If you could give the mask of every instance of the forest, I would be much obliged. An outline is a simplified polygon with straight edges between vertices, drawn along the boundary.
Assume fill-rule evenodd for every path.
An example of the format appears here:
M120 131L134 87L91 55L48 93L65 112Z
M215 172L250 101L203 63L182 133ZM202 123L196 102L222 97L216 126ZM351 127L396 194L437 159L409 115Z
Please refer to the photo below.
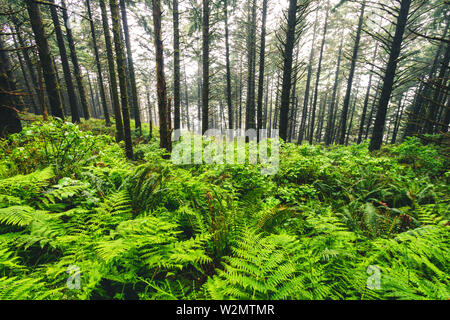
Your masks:
M441 0L0 0L0 300L450 300L450 94L450 1Z

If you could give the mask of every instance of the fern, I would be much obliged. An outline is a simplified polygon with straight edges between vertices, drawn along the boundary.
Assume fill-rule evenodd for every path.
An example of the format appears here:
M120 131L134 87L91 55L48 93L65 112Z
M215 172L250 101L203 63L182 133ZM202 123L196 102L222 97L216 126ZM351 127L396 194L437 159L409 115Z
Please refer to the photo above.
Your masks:
M49 185L51 180L55 175L51 166L45 169L26 175L17 175L13 177L1 180L0 181L0 194L5 194L11 196L19 197L23 199L29 199L32 197L38 196L40 191L45 187Z
M399 234L396 238L388 240L378 240L375 244L375 250L369 255L368 260L372 264L380 265L382 269L382 288L384 296L400 299L448 299L450 296L450 281L448 263L450 257L450 253L447 247L449 239L448 227L437 225L431 225L418 228Z
M27 226L33 221L33 214L36 210L31 207L27 206L11 206L13 207L4 208L0 209L0 223L2 224L22 227Z
M27 278L21 279L17 277L4 277L0 279L0 300L26 300L33 299L40 300L44 299L52 293L50 291L45 289L41 282L41 279L31 278Z
M302 249L299 241L292 236L286 234L266 236L257 233L253 230L248 230L243 233L237 245L233 247L233 256L225 257L224 270L217 269L217 275L209 279L205 285L210 297L216 299L311 299L320 297L327 294L326 290L321 291L313 285L320 283L320 272L307 272L304 268L315 264Z

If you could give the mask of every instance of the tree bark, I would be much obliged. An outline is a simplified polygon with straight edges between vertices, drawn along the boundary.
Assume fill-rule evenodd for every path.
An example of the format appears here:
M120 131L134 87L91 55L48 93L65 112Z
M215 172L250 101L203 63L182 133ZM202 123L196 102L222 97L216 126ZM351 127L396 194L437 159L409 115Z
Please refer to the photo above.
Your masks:
M374 56L372 60L373 64L371 68L369 79L369 83L367 89L362 113L361 118L360 126L358 135L357 144L360 144L362 141L362 137L364 129L365 119L366 121L366 116L369 100L372 83L373 73L374 67L378 49L378 42L377 42L375 47Z
M203 72L202 95L202 135L208 130L209 126L209 53L209 32L210 0L203 0L203 10L202 33L202 62Z
M68 21L69 19L68 14L66 9L63 9L62 12L66 30L66 34L70 51L71 58L73 67L73 71L75 76L78 88L83 114L84 119L88 120L90 119L90 115L88 101L84 85L78 58L71 28ZM62 7L67 8L65 1L66 0L62 0Z
M51 53L44 27L42 17L41 11L38 4L33 0L26 0L27 9L30 19L33 32L35 36L36 44L38 48L39 57L42 65L43 72L43 76L50 104L51 112L54 117L58 117L64 119L60 89L57 84L55 67L52 60Z
M428 106L427 122L425 128L425 132L429 134L433 134L434 130L434 126L436 123L436 118L440 103L440 97L443 87L445 83L445 75L449 66L450 58L450 43L447 43L446 49L443 61L442 61L440 70L437 78L433 95L432 100L428 102L429 108Z
M104 117L106 122L106 126L110 127L111 123L109 113L107 105L106 96L104 86L103 76L98 47L97 44L97 39L95 29L94 22L91 9L90 0L86 0L86 4L90 21L90 26L92 37L94 51L97 69L100 93Z
M53 23L58 45L59 52L60 54L64 77L67 90L67 94L68 94L72 120L73 123L80 123L80 118L74 84L73 85L72 75L69 64L68 58L61 26L56 6L52 5L50 8ZM51 0L52 4L56 1Z
M292 76L293 52L295 41L295 30L297 19L297 0L289 0L288 17L286 35L286 41L284 45L283 60L284 58L283 69L283 76L282 85L281 102L280 113L279 132L280 138L287 142L288 119L290 99Z
M350 69L347 86L346 93L344 100L341 117L340 131L339 144L344 145L347 131L347 123L348 111L349 107L354 75L358 56L359 46L361 35L366 4L366 0L364 0L362 4L356 35Z
M180 89L181 85L180 74L180 46L179 23L179 17L178 0L173 0L173 23L174 55L174 115L174 129L180 129L181 123L181 101L180 103L181 98Z
M310 93L310 88L312 76L312 68L315 51L316 28L318 20L318 10L317 8L314 26L313 38L311 46L311 50L309 59L308 68L307 79L306 83L304 99L303 103L302 116L300 123L299 133L298 138L298 144L301 144L304 138L305 134L306 124L306 120L308 112L308 105Z
M247 56L248 66L247 91L245 119L245 130L256 129L255 90L255 80L256 66L255 62L256 56L256 0L252 0L251 2L249 1L248 25L247 36L247 44L248 58Z
M19 133L22 129L21 122L18 113L17 105L18 103L15 82L9 77L12 73L11 63L7 52L3 50L6 48L1 37L0 40L0 139L12 133Z
M161 7L160 0L152 0L153 10L154 31L155 35L154 40L155 42L157 83L158 108L159 112L160 132L160 147L165 149L170 153L172 150L172 146L170 124L170 106L168 106L167 91L164 70L164 63L163 48L161 26Z
M128 159L133 159L133 149L131 136L130 119L128 100L127 83L125 69L125 64L123 59L124 55L124 50L123 45L120 34L120 25L119 8L117 0L110 0L110 7L112 20L114 40L114 44L116 53L116 60L118 72L119 80L122 113L124 133L125 147L126 155Z
M42 93L39 92L39 82L35 72L35 68L33 66L29 53L29 49L24 40L21 33L19 21L12 15L12 20L14 24L14 28L17 36L17 40L20 47L23 48L22 51L23 57L28 70L28 74L30 75L31 79L31 90L34 94L33 99L35 106L35 114L38 115L41 111L37 109L40 106L39 97L34 96ZM41 108L42 110L42 105Z
M328 26L329 8L329 2L328 0L327 6L325 22L324 27L322 40L321 45L319 58L318 67L316 74L316 81L315 85L314 98L312 108L311 120L310 127L309 144L312 144L313 142L314 131L315 117L316 110L318 97L318 86L319 84L322 65L323 54L326 37L327 30Z
M26 87L28 94L29 99L28 99L27 103L33 106L33 107L35 114L38 114L38 107L37 109L38 104L35 100L36 95L35 94L33 84L31 83L30 82L28 78L28 74L26 70L26 67L24 62L19 48L20 48L19 44L17 42L15 34L12 34L15 48L17 48L16 53L19 63L23 77L24 83ZM13 30L12 27L11 30Z
M339 78L340 68L342 58L343 38L341 34L341 40L340 44L339 49L337 64L333 89L332 98L328 111L328 117L327 124L325 132L325 145L330 145L332 141L333 135L334 126L333 123L333 117L335 112L336 100L337 91L339 82Z
M131 47L131 41L129 33L128 20L127 18L126 5L124 0L120 0L120 4L122 23L128 61L128 71L129 77L131 98L135 123L135 128L139 129L139 133L142 134L142 133L139 104L138 93L137 89L135 71Z
M395 144L402 116L403 112L403 108L402 101L403 96L400 96L399 100L398 105L396 116L394 124L393 135L391 140L391 144Z
M117 78L115 68L114 56L112 46L112 41L109 26L105 0L99 0L100 4L101 11L102 17L102 23L107 55L109 74L110 94L111 92L112 104L114 113L116 129L116 141L120 141L124 140L124 134L122 118L119 99L117 83Z
M266 27L267 5L268 0L263 0L262 22L261 31L261 42L259 62L259 73L258 86L257 109L257 124L258 128L257 132L257 136L258 142L260 139L260 130L264 128L263 121L263 114L262 110L264 85L265 60L265 47Z
M387 109L391 95L398 62L398 58L400 54L403 37L407 22L411 1L412 0L402 0L399 14L398 15L395 33L390 51L389 58L384 79L383 87L381 93L376 116L372 137L369 148L370 151L379 150L382 143L386 117Z
M226 58L226 73L227 87L226 92L227 96L228 118L228 125L229 129L233 129L233 125L234 121L233 116L233 111L231 91L231 79L230 60L229 39L228 16L228 1L224 0L224 4L225 26L225 36Z

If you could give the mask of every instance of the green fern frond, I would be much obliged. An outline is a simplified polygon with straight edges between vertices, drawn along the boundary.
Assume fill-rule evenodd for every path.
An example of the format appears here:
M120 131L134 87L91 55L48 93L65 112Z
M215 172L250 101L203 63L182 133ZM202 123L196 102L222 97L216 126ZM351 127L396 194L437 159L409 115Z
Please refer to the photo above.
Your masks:
M32 207L26 206L14 206L6 208L0 208L0 222L1 224L17 226L21 227L28 226L33 220L33 215L36 211Z
M45 289L41 283L41 279L37 278L27 278L21 279L17 277L4 277L0 279L0 300L28 300L32 299L41 300L46 298L50 293L50 291Z
M0 180L0 193L22 198L23 199L28 199L34 196L38 196L43 187L47 187L50 183L50 179L54 178L55 175L52 167L48 167L42 170L39 170L27 175L17 175L6 179Z

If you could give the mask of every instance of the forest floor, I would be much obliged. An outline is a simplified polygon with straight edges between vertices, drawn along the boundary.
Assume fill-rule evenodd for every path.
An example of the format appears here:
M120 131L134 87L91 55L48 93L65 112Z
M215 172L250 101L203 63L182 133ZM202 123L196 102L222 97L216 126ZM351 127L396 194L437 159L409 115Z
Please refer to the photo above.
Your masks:
M450 210L450 176L448 155L433 144L424 145L416 138L407 139L404 143L383 147L378 153L369 153L367 144L339 146L281 144L279 170L274 176L262 176L258 165L176 165L164 158L157 135L148 140L148 126L144 125L143 137L134 136L135 160L127 161L121 144L114 141L114 126L107 128L101 120L91 120L78 125L54 121L44 122L31 117L20 133L0 142L0 299L358 299L450 299L450 238L448 217Z

